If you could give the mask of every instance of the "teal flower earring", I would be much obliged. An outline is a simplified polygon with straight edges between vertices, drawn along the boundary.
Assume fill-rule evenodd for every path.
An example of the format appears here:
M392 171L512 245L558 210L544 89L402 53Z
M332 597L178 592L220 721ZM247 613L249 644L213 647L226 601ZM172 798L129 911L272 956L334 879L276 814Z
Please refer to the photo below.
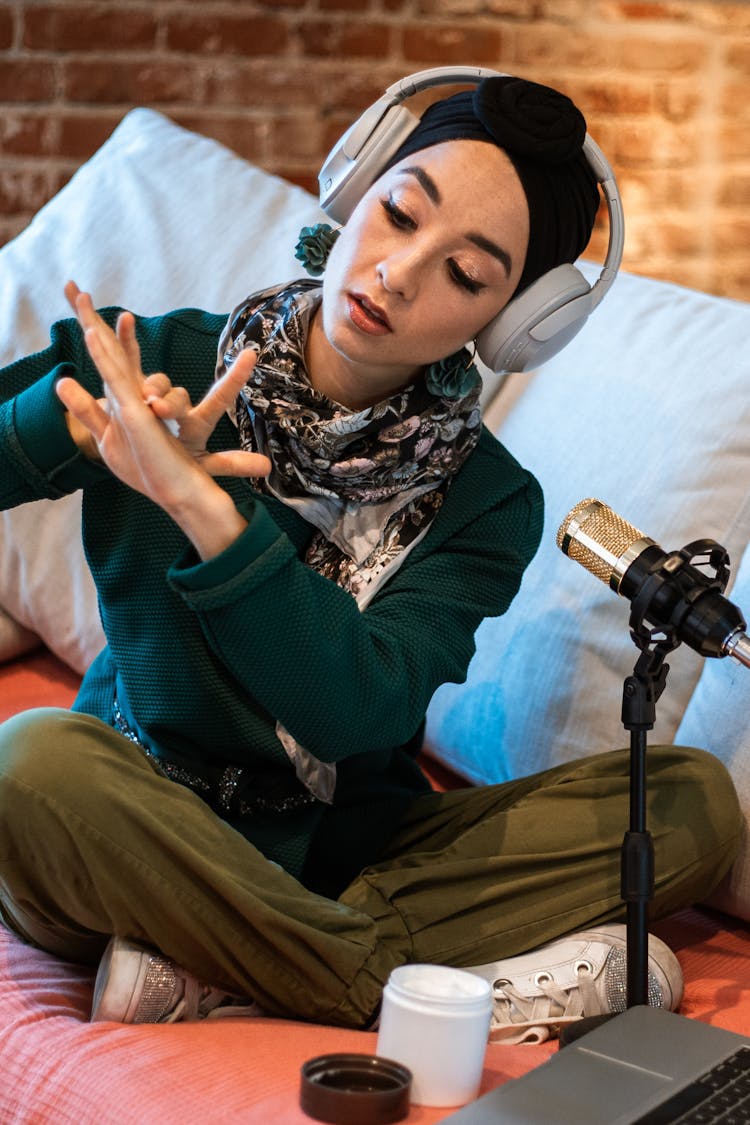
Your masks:
M315 225L302 228L295 250L295 256L303 265L306 271L313 277L318 277L323 273L330 252L340 233L338 229L334 230L328 223L319 223Z
M438 397L450 399L459 399L468 394L480 380L479 372L473 361L473 357L467 348L462 348L454 354L432 363L425 369L425 384L429 392Z

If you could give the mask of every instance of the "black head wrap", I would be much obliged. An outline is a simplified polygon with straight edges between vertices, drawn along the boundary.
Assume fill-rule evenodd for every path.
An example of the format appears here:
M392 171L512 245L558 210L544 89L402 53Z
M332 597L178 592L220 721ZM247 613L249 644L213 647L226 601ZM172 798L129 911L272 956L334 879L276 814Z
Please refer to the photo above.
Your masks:
M484 78L474 91L462 92L432 104L424 113L419 124L389 161L388 168L416 151L452 139L474 139L496 144L508 155L519 177L528 203L530 226L529 243L524 268L516 292L520 292L554 266L575 261L588 245L600 199L597 179L582 151L587 128L584 116L567 96L546 86L510 76Z

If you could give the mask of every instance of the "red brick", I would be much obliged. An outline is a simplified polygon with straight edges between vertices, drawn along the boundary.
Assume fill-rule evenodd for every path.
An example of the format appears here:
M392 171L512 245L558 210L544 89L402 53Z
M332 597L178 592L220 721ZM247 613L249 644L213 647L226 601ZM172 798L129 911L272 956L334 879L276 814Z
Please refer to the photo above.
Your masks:
M740 160L750 160L750 133L746 122L737 122L729 121L722 124L717 131L718 137L718 154L720 159L730 163Z
M54 150L55 154L86 160L104 143L124 115L124 111L117 113L99 113L91 111L79 114L61 114L58 123L58 138Z
M521 67L545 68L546 75L539 75L538 79L554 86L558 84L552 77L555 73L572 68L581 68L585 76L590 76L598 70L610 66L613 49L612 39L596 31L590 32L584 29L578 29L572 34L551 22L529 24L516 34L513 56L514 64Z
M28 114L21 111L9 110L0 115L0 153L18 156L34 156L51 152L50 135L52 127L46 116Z
M727 50L726 56L728 65L741 72L746 75L750 75L750 42L745 41L732 43Z
M282 159L291 153L297 161L310 160L317 165L321 156L321 131L320 124L315 114L309 112L299 116L276 117L267 125L265 151L269 159Z
M300 101L304 103L309 98L309 76L292 65L282 71L275 63L259 59L244 60L234 55L206 60L203 78L203 102L207 105L219 106L252 107L254 111L269 107L288 107Z
M562 23L575 24L581 25L586 22L591 13L591 0L532 0L533 8L530 19L547 19ZM601 23L606 22L606 12L601 12Z
M712 272L711 277L706 287L710 292L736 299L747 300L750 292L750 260L746 255L737 262L733 263L720 262Z
M690 125L678 126L657 119L636 123L624 122L617 128L615 146L609 157L622 163L625 167L685 168L694 167L701 161L699 155L702 145L702 136Z
M356 21L339 22L323 21L310 21L302 24L300 31L300 40L304 54L311 57L332 58L383 58L389 53L391 42L391 32L388 25Z
M40 65L36 60L8 58L0 61L0 101L32 103L53 100L55 93L55 81L54 64Z
M675 13L676 5L667 3L645 2L621 2L616 5L617 13L627 20L634 21L640 20L652 22L671 18Z
M65 171L27 165L8 166L7 160L0 174L0 214L7 215L25 212L36 212L54 195L59 191L69 177Z
M147 8L130 9L115 5L92 3L87 5L24 6L23 19L23 45L33 50L72 51L80 53L92 50L115 51L154 47L157 25L155 18Z
M14 12L8 7L2 7L0 10L0 50L5 50L9 48L13 45L15 21L14 23Z
M12 217L4 218L0 219L0 246L5 245L18 235L26 227L34 215L30 212L16 215Z
M688 257L698 257L704 249L706 236L705 230L694 223L690 215L685 215L683 219L673 218L663 218L658 225L658 229L652 230L653 245L655 249L661 248L671 258L678 260Z
M724 257L734 254L738 247L744 248L744 257L746 261L750 261L750 253L747 248L750 247L750 219L738 215L734 217L727 217L717 221L714 228L715 242L715 250Z
M726 178L720 185L717 195L717 201L721 207L729 209L739 207L750 208L750 168L744 172Z
M312 172L301 172L297 169L283 162L272 163L268 162L268 170L290 182L304 189L317 198L319 193L318 183L316 174Z
M272 55L285 51L289 36L287 23L281 19L248 15L231 16L223 14L212 16L194 16L168 12L166 16L166 43L170 50L195 53L216 54Z
M640 116L652 113L654 109L654 87L652 83L644 83L637 80L608 81L600 79L577 79L561 84L555 83L556 87L573 99L587 117L593 114Z
M338 11L351 12L352 8L351 0L318 0L318 7L320 11ZM403 7L403 0L401 0L402 5Z
M673 121L687 121L700 117L705 98L705 90L693 82L661 81L654 85L654 106L657 112L661 113L666 119Z
M194 111L192 112L172 112L170 117L185 128L214 139L244 158L257 163L261 162L263 155L263 126L246 115L232 115L224 117Z
M114 104L120 103L145 104L179 101L190 101L200 92L194 65L188 62L120 61L110 59L106 61L68 60L64 63L62 87L64 97L74 103Z
M673 208L686 211L699 208L705 198L704 184L701 177L696 176L694 167L679 170L667 169L627 169L616 173L627 219L629 212L647 215L657 208L666 210Z
M471 25L468 20L466 24L438 25L406 25L402 32L402 48L405 59L427 63L450 65L460 65L470 60L471 64L492 66L500 54L502 39L501 31L492 25L483 26Z
M703 37L680 35L673 33L666 35L662 34L656 36L621 39L614 53L616 65L625 71L645 76L650 73L675 75L683 74L693 78L700 73L706 61L706 48Z
M746 81L729 81L724 84L721 94L720 103L723 116L731 122L743 121L747 123L750 119L750 84Z

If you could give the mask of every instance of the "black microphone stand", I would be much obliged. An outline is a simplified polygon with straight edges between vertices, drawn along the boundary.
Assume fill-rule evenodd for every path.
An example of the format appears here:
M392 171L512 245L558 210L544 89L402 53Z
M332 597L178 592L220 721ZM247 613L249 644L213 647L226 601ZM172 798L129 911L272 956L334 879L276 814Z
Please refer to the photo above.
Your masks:
M623 727L630 732L630 824L623 840L621 859L621 896L626 905L627 1007L648 1004L648 908L654 892L654 860L653 841L646 822L647 766L647 733L655 724L656 703L664 690L669 667L663 660L675 645L664 641L653 645L633 633L637 644L644 643L632 675L626 678L623 685L622 716Z
M661 558L650 567L631 604L630 634L640 653L632 674L623 681L622 723L630 733L630 823L623 840L621 855L621 896L626 905L627 1008L648 1003L648 907L654 892L654 845L646 824L647 772L646 768L647 732L655 726L656 704L664 689L669 668L663 659L686 638L701 655L723 655L722 641L737 622L725 620L721 604L717 613L712 603L705 615L697 611L698 600L707 593L724 591L729 575L727 551L711 539L702 539ZM561 1048L612 1017L614 1012L599 1016L586 1017L560 1030ZM701 555L714 572L698 584L692 575L686 575L686 568ZM647 627L646 620L661 622L654 628Z
M673 630L651 630L644 624L642 608L647 599L636 599L632 607L630 622L631 637L641 652L632 674L624 680L622 699L622 724L630 733L629 827L624 836L621 851L621 896L626 905L626 939L627 1007L648 1004L648 908L654 892L654 856L653 841L646 822L647 772L647 732L653 728L656 716L656 704L665 688L669 667L664 661L667 654L680 645ZM613 1012L600 1016L586 1017L561 1029L559 1046L563 1047L612 1017Z

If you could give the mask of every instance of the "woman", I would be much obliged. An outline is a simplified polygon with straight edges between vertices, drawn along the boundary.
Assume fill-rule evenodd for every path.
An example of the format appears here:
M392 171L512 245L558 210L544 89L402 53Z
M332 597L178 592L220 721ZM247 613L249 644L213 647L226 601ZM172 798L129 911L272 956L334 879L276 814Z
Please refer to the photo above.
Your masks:
M434 794L416 762L426 707L439 683L464 679L481 619L505 612L539 543L543 507L538 483L480 426L478 376L463 345L536 278L582 252L591 234L599 193L581 152L586 123L568 98L519 80L487 79L472 93L436 103L364 196L332 247L322 286L306 280L249 297L226 319L188 310L138 323L129 313L96 312L90 297L70 282L66 291L77 318L53 327L51 348L4 371L0 484L4 505L83 488L85 545L99 593L107 646L88 673L72 712L49 710L18 716L0 728L0 917L20 936L64 957L100 963L92 1018L155 1022L237 1010L226 1001L243 997L271 1013L360 1027L373 1022L391 968L409 960L446 963L512 982L496 989L495 1033L506 1038L547 1037L561 1022L617 1006L625 990L618 858L628 795L628 755L614 752L499 786ZM702 752L664 748L651 753L650 812L658 875L654 908L661 915L705 896L729 866L740 834L737 801L722 765ZM668 949L653 939L650 959L652 1000L675 1007L681 994L679 967ZM532 983L554 963L562 973L551 986Z

